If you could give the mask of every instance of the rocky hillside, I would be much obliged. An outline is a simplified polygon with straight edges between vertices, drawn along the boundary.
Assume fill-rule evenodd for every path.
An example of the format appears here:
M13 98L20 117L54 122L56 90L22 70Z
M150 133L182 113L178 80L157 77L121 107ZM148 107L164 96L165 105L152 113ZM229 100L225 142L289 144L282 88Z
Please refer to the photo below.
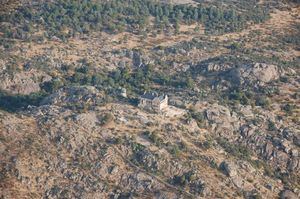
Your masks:
M300 197L300 67L299 34L300 30L299 5L298 1L248 0L237 1L227 0L221 1L184 0L168 1L134 0L90 1L28 1L15 7L9 12L0 12L0 198L177 198L280 198L295 199ZM145 91L152 91L169 96L169 107L158 114L137 107L139 98Z

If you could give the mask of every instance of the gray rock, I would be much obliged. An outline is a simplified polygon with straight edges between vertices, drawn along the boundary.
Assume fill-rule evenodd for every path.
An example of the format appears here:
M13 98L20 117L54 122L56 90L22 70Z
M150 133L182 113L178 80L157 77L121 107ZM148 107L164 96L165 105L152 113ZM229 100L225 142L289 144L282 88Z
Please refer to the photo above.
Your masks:
M289 171L296 173L300 172L300 158L296 157L293 157L293 159L292 157L288 163L288 167Z
M114 174L118 173L119 170L118 166L112 166L110 167L108 172L110 173L108 174Z
M206 71L209 72L213 72L226 71L232 67L230 66L225 64L221 64L209 63L205 68Z
M175 193L174 192L172 193L164 191L158 191L160 192L156 193L155 198L158 199L177 199L178 197L179 196Z
M253 118L254 116L253 111L252 113L252 108L249 104L248 106L241 106L240 111L246 118Z
M240 125L238 119L234 113L232 115L229 109L223 106L216 104L211 105L213 106L208 107L205 111L205 115L207 119L212 126L212 129L219 133L229 136L232 136L234 131L238 130Z
M228 117L232 116L230 114L229 108L228 110L226 107L216 104L214 104L211 108L207 109L206 112L207 119L211 121L215 121L218 120L220 115L223 115Z
M138 151L135 155L135 159L138 163L142 165L147 169L153 171L157 171L159 168L158 156L145 149L146 150Z
M197 180L193 180L190 184L190 188L191 192L197 195L206 196L210 195L210 191L207 187L205 183L202 179L195 179Z
M230 72L228 77L231 78L232 81L241 85L249 84L253 84L258 85L260 86L273 80L275 80L279 78L281 74L281 72L278 66L269 64L259 63L254 63L256 64L248 65L234 69Z
M238 176L237 175L237 167L234 163L225 161L224 161L220 164L220 168L224 171L224 173L230 177Z
M231 177L233 184L237 187L241 189L242 187L243 189L244 183L244 182L242 178L241 177L236 175L236 176Z
M273 148L274 150L272 143L268 142L265 144L265 146L263 151L263 155L266 159L270 159L272 157L273 153Z
M252 136L255 132L255 128L254 128L249 125L244 125L240 127L240 131L242 136L244 137L248 137Z
M243 169L248 173L254 173L255 171L255 170L251 164L249 162L245 161L239 161L238 163L241 169Z
M270 183L268 183L268 185L267 183L265 187L270 190L273 191L274 190L274 186Z
M295 134L293 139L293 143L299 147L300 147L300 134Z
M290 141L294 140L293 139L293 134L294 134L290 129L286 128L284 130L283 128L282 134L284 138Z
M124 187L122 188L127 188L132 190L133 191L142 192L146 190L148 191L152 191L158 189L162 187L162 185L156 181L151 177L143 173L139 173L141 172L137 173L132 173L124 174L121 179L120 185Z

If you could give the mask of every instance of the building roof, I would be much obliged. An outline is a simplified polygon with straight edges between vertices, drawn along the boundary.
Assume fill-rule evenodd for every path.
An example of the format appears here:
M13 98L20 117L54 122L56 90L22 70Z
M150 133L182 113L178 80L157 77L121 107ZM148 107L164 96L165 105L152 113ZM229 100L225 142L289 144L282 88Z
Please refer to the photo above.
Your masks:
M158 95L158 93L156 92L145 92L140 98L146 99L149 100L155 100L153 99L157 98L161 101L163 101L165 99L165 95Z
M157 96L158 98L158 93L154 92L145 92L142 96L141 94L141 98L152 100L156 98Z

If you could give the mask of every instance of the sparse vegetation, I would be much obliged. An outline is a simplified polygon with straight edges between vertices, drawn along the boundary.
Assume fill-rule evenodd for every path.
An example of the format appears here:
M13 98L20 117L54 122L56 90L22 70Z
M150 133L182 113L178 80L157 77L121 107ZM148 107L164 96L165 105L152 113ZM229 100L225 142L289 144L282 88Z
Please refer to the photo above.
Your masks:
M163 142L163 139L159 137L158 132L155 131L150 133L149 131L146 131L144 134L157 146L159 147L162 146Z
M181 151L178 145L177 144L173 144L169 143L167 147L167 149L169 152L171 154L176 157L178 157L180 155Z
M282 188L293 191L299 190L299 166L297 159L299 112L299 80L298 33L298 8L289 1L227 0L107 0L54 0L30 2L19 6L18 10L0 14L0 80L0 124L0 174L1 198L44 198L89 198L100 197L107 198L138 197L153 198L159 195L169 199L175 196L185 198L260 198L264 197L277 198ZM158 113L149 112L138 106L141 95L146 91L168 96L169 106ZM23 95L33 90L42 92ZM155 98L155 102L159 103L160 98Z
M234 156L240 159L244 159L248 160L252 154L252 152L246 147L240 144L231 143L226 140L227 139L221 138L217 138L217 143L224 148L224 150L228 153L229 153Z

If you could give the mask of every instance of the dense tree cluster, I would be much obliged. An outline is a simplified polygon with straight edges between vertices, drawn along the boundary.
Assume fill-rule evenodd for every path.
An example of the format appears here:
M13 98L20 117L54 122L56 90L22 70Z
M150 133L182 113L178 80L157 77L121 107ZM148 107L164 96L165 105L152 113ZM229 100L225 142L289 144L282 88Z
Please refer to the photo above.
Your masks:
M35 106L39 105L40 101L46 96L46 93L42 92L37 93L33 93L29 95L13 95L0 90L0 109L12 112L25 108L30 105L33 106Z
M83 0L76 1L74 0L57 0L54 2L45 2L37 7L23 7L14 13L0 16L0 22L9 22L10 25L1 26L0 30L6 37L13 38L20 38L24 39L28 38L28 33L41 29L46 29L45 37L58 36L63 39L67 37L71 37L78 33L87 33L93 30L107 31L113 33L127 31L139 33L144 32L151 27L149 25L153 23L156 29L163 30L173 29L178 32L180 24L187 24L197 22L205 25L207 33L220 33L240 30L249 23L258 23L268 18L268 12L260 7L256 7L254 11L244 13L238 12L233 9L225 9L214 6L205 6L200 3L197 7L188 5L176 5L159 3L149 0L114 0L102 2Z

